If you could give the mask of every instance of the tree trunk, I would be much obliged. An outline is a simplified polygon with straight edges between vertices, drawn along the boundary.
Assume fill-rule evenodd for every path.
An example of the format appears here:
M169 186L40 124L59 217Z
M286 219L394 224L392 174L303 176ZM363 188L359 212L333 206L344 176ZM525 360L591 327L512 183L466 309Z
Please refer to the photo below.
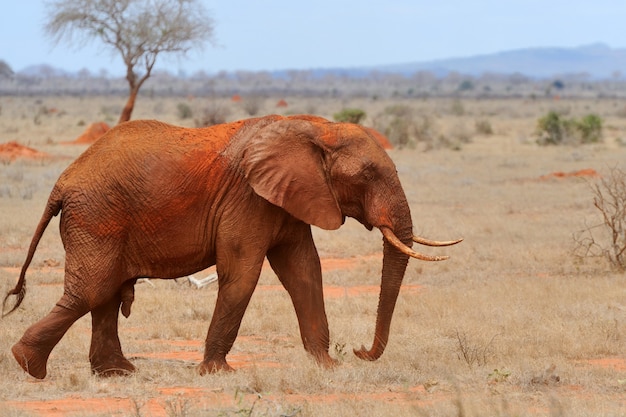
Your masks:
M131 120L131 115L134 109L134 107L138 93L139 89L138 87L131 87L129 96L125 106L122 112L118 121L118 124Z

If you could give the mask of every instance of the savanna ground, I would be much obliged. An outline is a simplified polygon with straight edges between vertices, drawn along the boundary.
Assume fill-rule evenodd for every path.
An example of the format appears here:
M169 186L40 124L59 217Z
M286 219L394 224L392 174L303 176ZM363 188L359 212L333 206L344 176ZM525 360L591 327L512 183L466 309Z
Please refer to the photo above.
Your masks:
M436 239L466 238L460 245L431 251L452 255L450 260L436 264L410 260L393 321L390 342L378 362L360 362L350 350L372 342L381 264L381 235L349 220L338 232L313 231L323 263L332 354L341 363L335 370L319 369L303 350L294 313L288 297L271 271L265 268L228 360L238 371L201 377L195 372L218 291L214 285L200 289L170 280L137 285L132 316L120 320L121 345L139 372L129 377L102 379L89 374L90 317L85 317L75 324L50 356L47 379L38 382L21 371L9 351L27 327L50 310L62 293L63 252L56 218L47 230L27 276L28 292L20 309L0 321L0 412L2 416L260 416L426 415L431 416L613 416L626 415L626 275L614 271L605 259L573 257L575 232L601 221L589 186L616 166L623 168L626 160L624 103L616 100L473 100L431 99L401 102L415 110L440 137L460 139L459 144L425 152L418 148L391 149L412 210L416 233ZM15 141L51 155L42 159L5 159L0 168L0 291L3 296L13 286L50 189L60 173L87 145L63 145L79 136L91 121L115 122L123 98L3 97L0 118L0 143ZM604 143L572 147L544 147L536 145L533 133L538 119L551 109L577 116L598 113L604 120ZM394 101L300 99L287 97L289 107L275 108L276 99L266 99L258 113L315 113L329 118L344 107L359 107L369 113L364 125ZM205 99L140 98L133 118L155 118L192 127L193 118L179 120L178 104L184 102L194 109L207 105ZM230 108L228 120L247 117L240 105L225 99L219 105ZM477 121L490 124L492 133L477 128Z

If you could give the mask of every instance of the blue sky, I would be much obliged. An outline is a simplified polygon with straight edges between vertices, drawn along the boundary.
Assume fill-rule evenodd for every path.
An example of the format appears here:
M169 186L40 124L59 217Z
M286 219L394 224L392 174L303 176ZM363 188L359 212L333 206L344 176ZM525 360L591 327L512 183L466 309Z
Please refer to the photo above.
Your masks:
M180 61L161 57L156 68L177 73L180 69L190 74L200 69L212 74L218 71L296 69L382 65L484 54L529 47L572 47L602 42L614 48L626 48L626 0L479 0L391 0L375 1L353 0L318 0L312 1L284 0L202 0L215 22L216 47L209 45L202 51L193 52ZM0 12L0 57L15 70L43 63L73 71L88 67L93 73L105 68L110 74L120 75L124 73L121 58L95 42L77 49L64 44L54 46L43 34L44 8L42 0L19 0L14 2L5 1Z

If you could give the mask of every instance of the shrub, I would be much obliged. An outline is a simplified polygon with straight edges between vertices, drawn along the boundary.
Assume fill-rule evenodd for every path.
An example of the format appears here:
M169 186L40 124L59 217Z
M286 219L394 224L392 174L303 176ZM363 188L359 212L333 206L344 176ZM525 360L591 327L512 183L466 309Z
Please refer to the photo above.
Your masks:
M554 111L550 111L549 113L538 120L537 125L536 134L538 137L537 143L541 145L580 144L593 143L600 142L602 137L602 119L598 116L594 114L590 114L579 120L572 118L566 118L562 115Z
M221 105L217 103L212 103L203 109L201 117L199 119L195 119L195 123L196 127L206 127L224 123L227 121L227 117L230 115L230 110L228 107Z
M538 120L536 133L539 137L537 142L542 145L555 145L563 143L569 133L569 126L561 116L556 111L550 111L549 113Z
M594 205L600 213L603 222L587 227L573 234L575 244L574 255L580 258L589 257L604 257L617 269L621 271L626 270L626 172L618 168L612 168L607 176L595 183L591 187Z
M450 131L449 136L445 142L445 147L451 149L456 150L460 150L464 144L470 143L472 138L472 134L471 130L465 124L459 123L453 127Z
M451 114L457 116L461 116L465 115L465 108L461 100L459 99L455 99L452 103L450 108Z
M415 141L415 137L417 133L417 126L414 119L413 111L409 106L403 105L393 105L385 108L381 114L377 115L374 121L374 127L385 135L393 146L400 148L407 146L413 146Z
M470 342L465 332L461 333L457 329L456 336L458 347L457 358L466 362L471 367L475 364L479 366L484 366L494 354L493 342L498 335L494 335L488 343L474 343Z
M254 116L258 114L261 108L264 101L263 97L256 95L258 96L253 96L247 97L243 102L243 108L249 116Z
M354 123L357 124L361 122L361 120L365 118L367 114L363 110L355 108L346 108L337 113L335 113L333 117L335 121L340 122Z
M454 130L450 136L446 136L441 133L438 128L433 117L429 115L416 115L414 109L407 105L393 105L385 108L382 113L377 115L374 119L374 125L375 129L383 133L394 147L400 148L405 147L417 147L421 150L425 151L444 148L459 150L462 143L466 143L470 141L470 136L465 128L461 126Z
M490 122L487 120L476 120L475 123L475 127L476 133L484 135L492 135L493 133L493 129Z
M596 143L601 141L602 127L602 119L597 115L593 114L589 114L576 123L576 128L580 134L582 143Z
M179 119L183 119L181 120L192 118L193 114L191 107L186 103L179 103L177 106L177 112Z

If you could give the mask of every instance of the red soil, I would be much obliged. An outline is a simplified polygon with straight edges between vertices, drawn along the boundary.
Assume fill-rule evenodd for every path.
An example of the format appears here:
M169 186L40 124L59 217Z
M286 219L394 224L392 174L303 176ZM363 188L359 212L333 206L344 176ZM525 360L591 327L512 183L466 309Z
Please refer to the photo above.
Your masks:
M45 152L41 152L29 147L20 144L15 141L11 141L0 145L0 161L13 161L17 159L39 159L50 158L51 156Z
M283 99L282 99L277 102L276 107L288 107L288 106L287 102Z
M110 128L108 124L104 122L97 122L89 125L81 135L73 141L65 142L61 142L64 144L90 144L94 142L107 132Z
M588 169L583 169L575 171L567 172L557 171L540 177L541 180L569 178L570 177L578 177L599 178L600 174L595 170L591 168L586 168Z
M613 369L622 372L626 372L626 358L599 358L595 359L586 360L585 362L591 365L609 369Z
M455 393L443 390L430 391L425 385L409 386L389 385L385 390L360 394L346 393L304 395L287 388L282 393L269 393L262 396L252 393L239 392L235 395L220 388L179 386L156 387L157 394L147 399L135 401L131 398L109 397L84 397L76 394L61 398L43 401L33 400L24 401L16 400L1 402L4 410L20 410L32 415L46 417L56 417L98 415L127 415L139 407L142 415L149 415L155 417L165 417L172 414L173 407L191 404L197 409L241 409L242 404L251 405L259 401L263 402L299 405L308 403L329 404L345 401L350 402L364 400L395 404L403 404L420 408L443 402L454 402ZM249 356L229 354L230 363L237 367L282 367L289 368L290 364L280 364L272 362L252 364ZM587 361L583 361L588 365L614 368L621 372L626 372L626 360L619 358L607 358ZM564 385L555 389L565 398L584 398L591 395L578 385ZM549 410L533 406L528 409L531 414L547 415ZM158 354L146 355L141 357L169 359ZM191 346L195 350L201 349L200 342ZM180 348L185 342L176 341L176 347ZM622 397L618 394L611 397L617 401ZM201 354L199 353L191 359L197 361ZM170 359L187 360L187 358L174 357ZM46 384L46 380L34 383ZM122 380L109 383L124 383ZM261 355L257 355L257 359L263 359ZM155 339L148 342L154 344Z
M165 361L175 361L188 362L195 365L200 362L203 358L204 341L198 340L177 340L154 339L144 341L153 348L158 346L162 351L150 352L141 351L134 354L130 353L131 358L147 358ZM268 359L269 354L265 353L255 353L257 354L231 352L228 356L228 363L236 369L252 367L265 368L278 368L282 366L280 363ZM237 341L238 345L245 344L259 345L268 343L261 339L254 337L238 336Z
M160 387L156 389L159 394L159 398L151 398L144 402L135 403L129 398L110 397L84 398L77 395L73 395L60 399L49 400L44 402L32 401L8 401L3 403L9 407L22 410L37 416L54 417L97 415L129 415L136 406L140 407L141 415L147 415L155 417L163 417L182 414L172 414L172 408L176 406L176 399L182 403L188 401L193 402L194 407L201 409L213 409L217 408L240 409L242 404L249 405L253 404L261 398L257 394L240 392L237 396L220 388L186 387ZM287 391L281 394L267 394L262 397L262 401L271 403L299 404L310 403L331 403L345 401L372 400L383 402L400 402L421 407L426 406L445 399L445 394L437 393L428 393L423 386L407 387L397 386L383 392L364 394L356 394L344 393L337 394L303 395Z

